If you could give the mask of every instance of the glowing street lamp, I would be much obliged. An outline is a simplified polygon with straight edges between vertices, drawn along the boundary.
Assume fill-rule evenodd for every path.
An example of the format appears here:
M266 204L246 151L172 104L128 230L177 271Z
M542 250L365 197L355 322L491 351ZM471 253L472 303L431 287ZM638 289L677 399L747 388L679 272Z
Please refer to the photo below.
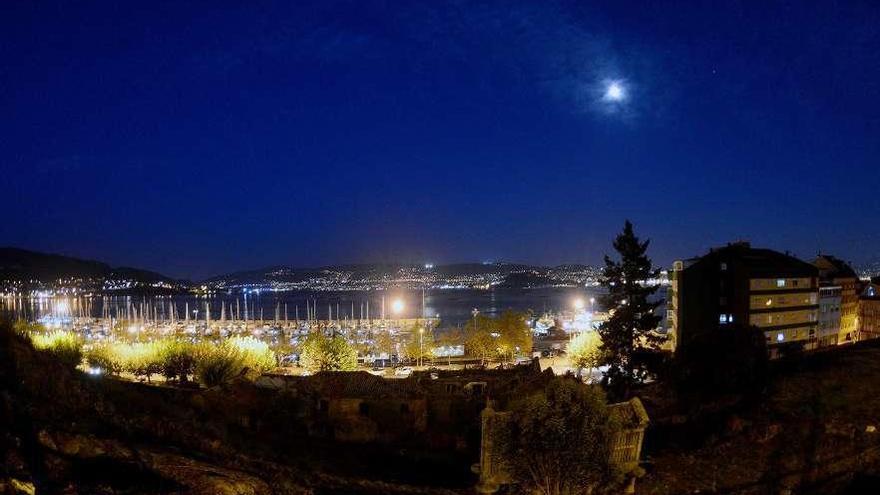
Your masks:
M595 297L591 297L589 301L590 301L591 307L591 312L594 312Z
M395 315L399 315L403 312L405 305L404 306L404 301L401 299L395 299L392 303L391 307L392 311Z

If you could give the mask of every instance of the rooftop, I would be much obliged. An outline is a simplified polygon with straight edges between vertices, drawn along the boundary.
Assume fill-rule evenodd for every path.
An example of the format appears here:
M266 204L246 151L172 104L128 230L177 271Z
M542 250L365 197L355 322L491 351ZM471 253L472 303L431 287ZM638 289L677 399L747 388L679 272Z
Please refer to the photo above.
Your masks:
M747 242L735 242L723 247L711 249L709 253L702 257L697 259L694 264L709 262L726 262L746 268L751 277L774 277L778 276L799 277L813 277L817 275L817 268L813 265L803 261L787 253L783 253L765 248L754 248Z
M831 255L821 254L813 261L813 265L819 269L819 275L822 280L830 280L840 278L852 278L856 279L859 277L848 263Z

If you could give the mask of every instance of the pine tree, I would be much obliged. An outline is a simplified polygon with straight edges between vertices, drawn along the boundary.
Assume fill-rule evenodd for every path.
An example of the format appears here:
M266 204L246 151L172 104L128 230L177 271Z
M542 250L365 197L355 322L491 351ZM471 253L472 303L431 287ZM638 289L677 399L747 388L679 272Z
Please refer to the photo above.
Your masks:
M605 266L600 283L608 292L600 300L610 313L609 319L600 326L599 330L602 340L603 363L609 366L604 378L614 394L623 397L627 396L631 387L646 377L646 370L637 366L634 360L636 351L643 346L655 350L663 340L653 333L661 318L653 313L662 301L649 299L660 287L647 285L647 280L656 278L660 272L652 267L652 263L646 254L650 241L642 241L634 234L632 225L627 219L622 233L616 237L613 246L619 255L620 260L614 260L605 255Z

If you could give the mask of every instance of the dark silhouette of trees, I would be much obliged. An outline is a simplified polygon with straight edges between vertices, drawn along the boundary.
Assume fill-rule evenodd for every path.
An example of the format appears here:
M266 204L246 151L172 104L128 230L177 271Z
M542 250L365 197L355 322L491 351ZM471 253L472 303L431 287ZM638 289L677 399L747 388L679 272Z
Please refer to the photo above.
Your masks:
M643 381L649 371L642 367L637 366L634 357L639 347L657 349L663 338L653 333L661 319L654 312L662 302L649 300L659 287L645 284L648 280L656 278L659 274L646 254L650 240L642 241L634 234L632 224L627 220L621 233L614 240L613 246L620 258L615 260L605 255L605 266L600 283L609 292L600 298L602 303L608 309L611 317L598 328L602 339L603 362L609 367L605 374L605 381L614 397L627 397L631 386Z

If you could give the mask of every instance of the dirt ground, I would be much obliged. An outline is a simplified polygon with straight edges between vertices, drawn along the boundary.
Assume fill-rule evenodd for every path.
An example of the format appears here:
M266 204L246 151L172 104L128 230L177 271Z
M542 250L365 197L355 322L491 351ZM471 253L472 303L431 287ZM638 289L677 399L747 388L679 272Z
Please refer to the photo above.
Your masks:
M730 396L698 407L685 415L675 410L673 394L659 386L646 391L646 405L652 418L645 449L647 473L637 485L637 493L655 495L700 493L751 494L813 493L832 494L880 493L880 391L880 343L873 342L839 348L786 363L773 363L772 377L767 394L753 402Z

